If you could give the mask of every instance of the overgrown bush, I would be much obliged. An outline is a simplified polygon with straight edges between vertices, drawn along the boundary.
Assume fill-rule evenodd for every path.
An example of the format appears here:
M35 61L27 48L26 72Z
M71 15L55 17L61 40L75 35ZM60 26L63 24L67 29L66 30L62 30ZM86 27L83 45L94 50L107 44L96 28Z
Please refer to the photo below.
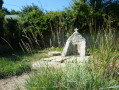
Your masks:
M12 47L17 47L18 49L18 44L21 38L22 33L20 29L19 30L18 21L17 19L5 19L4 24L4 37L1 38L5 38L7 42L8 41L10 43Z

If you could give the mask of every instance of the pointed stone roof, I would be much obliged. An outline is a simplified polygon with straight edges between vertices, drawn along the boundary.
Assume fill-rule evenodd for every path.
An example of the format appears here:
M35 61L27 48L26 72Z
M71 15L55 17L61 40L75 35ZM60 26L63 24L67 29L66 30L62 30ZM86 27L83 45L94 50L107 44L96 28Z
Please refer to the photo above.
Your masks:
M68 39L67 41L71 41L73 43L78 43L85 40L84 36L83 38L82 36L79 32L78 34L78 29L76 29L78 28L74 29L75 31Z

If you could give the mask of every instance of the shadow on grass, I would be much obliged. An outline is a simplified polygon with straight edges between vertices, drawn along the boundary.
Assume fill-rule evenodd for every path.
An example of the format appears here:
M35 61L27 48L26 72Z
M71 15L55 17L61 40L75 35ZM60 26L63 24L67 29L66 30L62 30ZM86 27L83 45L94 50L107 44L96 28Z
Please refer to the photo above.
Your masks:
M44 52L35 51L31 54L27 53L24 53L20 51L16 52L12 52L0 53L0 78L5 78L10 76L19 75L20 75L25 72L30 72L31 70L31 63L34 61L40 60L42 58L48 57L47 54L43 53Z
M12 52L7 52L5 53L0 53L0 79L3 78L10 77L8 76L20 75L25 72L27 72L27 73L31 71L30 62L31 61L26 58L31 56L31 54L19 52L16 53Z

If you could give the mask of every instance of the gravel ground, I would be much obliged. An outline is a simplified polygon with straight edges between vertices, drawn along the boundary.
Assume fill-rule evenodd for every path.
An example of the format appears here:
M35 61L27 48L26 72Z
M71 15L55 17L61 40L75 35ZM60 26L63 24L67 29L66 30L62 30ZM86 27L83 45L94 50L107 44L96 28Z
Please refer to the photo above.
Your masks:
M22 85L26 82L24 81L29 78L28 74L25 73L20 76L13 76L9 78L4 79L0 79L0 90L18 90L18 86L20 89L21 90L25 90L24 86Z

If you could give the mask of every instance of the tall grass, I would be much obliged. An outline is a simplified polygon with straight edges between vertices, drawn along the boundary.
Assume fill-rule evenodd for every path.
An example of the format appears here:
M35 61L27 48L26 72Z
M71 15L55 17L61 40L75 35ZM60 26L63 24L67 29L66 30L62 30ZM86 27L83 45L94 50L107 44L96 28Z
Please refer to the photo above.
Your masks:
M36 73L31 76L30 77L29 81L28 79L25 85L26 89L31 90L40 90L38 89L45 90L85 90L90 90L109 89L113 89L118 90L119 86L119 66L118 68L119 62L119 53L118 48L115 42L115 33L113 29L111 28L110 23L111 22L107 21L105 28L101 29L97 34L96 36L95 35L91 35L94 36L97 37L92 39L97 41L93 41L95 45L94 44L92 48L91 49L92 56L91 54L90 59L86 64L85 62L79 65L80 64L76 63L70 64L72 63L67 64L65 68L54 69L46 68L42 71L40 73ZM93 32L92 34L94 34Z
M51 69L47 68L42 71L38 73L36 72L30 76L30 80L27 80L25 86L28 90L83 90L81 89L88 90L96 90L100 89L111 88L115 89L119 88L118 85L118 80L109 78L102 77L104 76L99 73L101 72L98 72L98 73L94 71L92 67L86 64L80 65L76 63L74 64L67 64L66 68L63 69L61 68L57 70L54 68L55 69Z
M38 50L36 49L41 49L39 42L38 41L40 40L38 40L36 35L32 32L28 33L30 34L23 33L25 34L21 36L24 38L20 40L22 41L19 42L19 45L22 51L25 53L33 54L35 49L36 52Z
M22 73L31 71L31 63L36 60L41 60L39 59L47 57L49 56L44 53L40 53L39 50L40 49L41 49L36 35L31 32L31 36L30 34L24 34L23 37L19 43L20 46L22 51L16 51L10 44L10 43L3 38L2 39L7 43L9 47L11 47L13 51L12 52L2 53L0 55L0 78L3 78L15 75L21 75Z

